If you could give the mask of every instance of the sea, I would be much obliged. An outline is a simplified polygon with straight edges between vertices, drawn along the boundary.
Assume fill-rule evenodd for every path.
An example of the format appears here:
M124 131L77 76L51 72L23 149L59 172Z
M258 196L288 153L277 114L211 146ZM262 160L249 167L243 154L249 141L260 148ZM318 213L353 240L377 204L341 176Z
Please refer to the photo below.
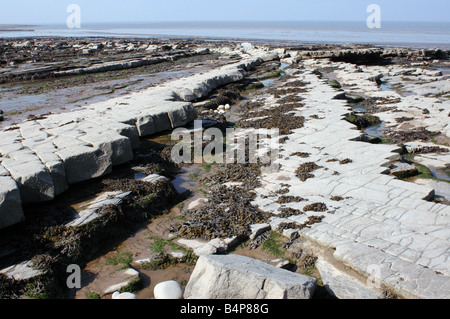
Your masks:
M137 22L121 23L81 24L81 28L69 28L65 25L0 25L0 39L52 37L106 37L129 38L157 38L161 39L174 38L194 38L207 40L275 42L293 44L344 44L359 43L383 46L397 46L413 48L431 48L450 49L450 22L382 22L380 28L369 28L365 21L358 22L302 21L190 21L188 22Z

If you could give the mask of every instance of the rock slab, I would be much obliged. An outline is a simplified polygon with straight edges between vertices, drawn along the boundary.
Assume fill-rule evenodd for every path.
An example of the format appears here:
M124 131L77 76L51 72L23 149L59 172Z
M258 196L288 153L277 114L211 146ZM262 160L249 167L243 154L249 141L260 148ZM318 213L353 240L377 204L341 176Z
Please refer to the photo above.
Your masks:
M196 266L186 287L184 298L188 299L310 299L314 292L316 285L316 280L310 277L284 270L255 259L238 255L204 255L199 257Z

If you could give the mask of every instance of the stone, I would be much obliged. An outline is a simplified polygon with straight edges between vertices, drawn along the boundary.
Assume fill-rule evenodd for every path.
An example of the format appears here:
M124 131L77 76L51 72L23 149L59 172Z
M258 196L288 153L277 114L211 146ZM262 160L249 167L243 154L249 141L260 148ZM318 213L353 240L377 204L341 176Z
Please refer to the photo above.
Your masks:
M238 255L206 255L199 257L198 261L187 285L184 296L187 299L308 299L312 297L316 286L316 280L313 278L284 270L255 259Z
M156 174L151 174L141 179L143 181L150 183L156 183L158 181L162 180L166 180L167 178L163 176Z
M86 205L87 207L79 212L77 212L72 220L65 225L71 227L76 227L87 224L92 221L101 216L100 209L108 205L118 205L132 192L130 191L125 192L121 191L117 191L113 192L106 192L100 195Z
M381 289L371 288L361 280L355 277L350 275L346 272L339 269L335 266L322 258L319 258L315 264L316 268L319 270L322 281L325 287L330 294L340 299L376 299L381 297L383 292Z
M108 287L103 291L103 295L113 293L120 290L128 285L132 282L140 279L138 271L132 268L127 268L129 269L121 270L116 272L111 276L113 276L112 280L117 281L119 282Z
M195 200L188 204L187 209L189 210L198 209L198 208L203 206L208 200L207 198L199 198Z
M134 155L132 149L130 141L127 137L123 136L116 132L106 131L98 131L96 132L90 132L84 136L80 137L81 140L88 143L101 150L106 156L110 157L113 166L120 165L132 160Z
M112 299L138 299L136 295L132 293L127 292L121 293L117 291L112 294Z
M26 261L0 270L0 274L2 274L8 277L8 278L12 278L15 280L25 280L33 278L42 275L46 273L45 271L33 268L33 262L31 261Z
M182 287L178 282L173 280L168 280L170 281L166 281L158 283L154 288L154 295L155 299L183 299L183 297L184 291Z
M206 242L194 239L190 240L191 239L184 239L182 238L177 240L177 243L188 247L188 248L192 249L197 256L205 255L214 254L217 252L217 247L214 246Z
M403 178L416 175L418 172L418 170L416 166L403 162L393 162L390 168L391 175L392 174L398 177Z
M54 188L55 196L59 195L66 191L69 187L66 175L65 170L64 164L60 157L56 153L57 149L49 139L47 139L44 141L36 142L32 141L28 141L24 140L23 144L35 153L44 164L47 168L51 176Z
M111 172L112 170L112 164L111 157L96 148L83 145L75 145L75 146L58 150L57 155L63 160L67 178L69 184L73 184L79 182L102 176Z
M250 231L251 233L249 237L250 240L253 240L261 234L266 231L271 229L271 228L270 224L266 223L262 223L260 224L256 224L250 225Z
M39 159L34 153L28 150L20 150L20 151L9 153L8 158L4 158L1 164L10 172L11 176L18 184L21 196L22 203L36 203L53 199L55 195L55 189L53 183L52 177L48 169Z
M22 209L20 193L18 186L14 179L9 176L0 176L0 229L13 225L24 220L24 214Z
M184 252L180 251L172 251L174 252L170 252L170 256L171 254L174 258L179 259L181 260L186 254Z
M196 113L191 103L186 104L185 102L173 102L165 104L169 104L168 116L170 120L172 128L180 127L185 125L196 118Z

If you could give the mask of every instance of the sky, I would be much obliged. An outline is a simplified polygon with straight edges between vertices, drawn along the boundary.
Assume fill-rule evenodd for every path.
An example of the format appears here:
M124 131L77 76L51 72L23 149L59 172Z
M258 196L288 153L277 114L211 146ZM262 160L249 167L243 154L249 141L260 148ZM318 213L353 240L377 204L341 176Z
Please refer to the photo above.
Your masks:
M383 21L434 22L450 22L450 0L303 0L228 0L222 1L208 0L64 0L0 0L0 24L21 24L25 25L42 24L65 24L67 17L71 14L66 12L68 4L76 4L80 6L82 23L147 22L178 21L345 21L365 21L370 14L366 10L369 4L376 4L380 6Z

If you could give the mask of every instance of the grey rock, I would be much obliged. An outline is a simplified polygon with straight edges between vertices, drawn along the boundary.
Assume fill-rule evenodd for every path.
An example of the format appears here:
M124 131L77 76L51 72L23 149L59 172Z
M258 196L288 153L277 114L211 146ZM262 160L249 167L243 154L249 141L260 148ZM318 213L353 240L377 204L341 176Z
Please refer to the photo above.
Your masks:
M96 148L83 145L75 145L74 147L58 150L57 155L63 160L67 178L69 184L73 184L79 182L102 176L111 172L112 166L111 158L100 150Z
M391 165L390 169L390 173L396 176L400 177L404 177L416 175L418 172L418 170L416 166L403 162L395 162Z
M51 200L55 195L55 191L51 174L48 169L35 154L28 149L24 149L19 151L10 153L8 157L3 159L2 164L10 173L12 178L17 182L21 195L22 203L34 203Z
M101 150L105 154L111 158L112 165L114 166L122 164L132 160L134 155L131 146L131 144L128 138L117 133L109 131L105 132L100 131L96 132L90 132L84 136L80 138L81 140L91 144Z
M368 287L368 285L362 281L352 276L345 272L340 270L336 267L322 258L319 258L315 264L316 267L319 271L325 287L330 294L340 299L379 299L382 295L382 290L380 289Z
M316 286L316 279L284 270L255 259L238 255L205 255L199 257L196 266L186 287L184 297L194 299L307 299L311 298Z
M14 224L20 222L24 220L24 216L21 204L20 192L18 187L14 179L8 176L0 176L0 229Z
M2 274L8 277L8 278L12 278L15 280L25 280L29 279L45 274L46 272L42 270L36 269L33 266L33 262L31 261L26 261L0 270L0 274Z

